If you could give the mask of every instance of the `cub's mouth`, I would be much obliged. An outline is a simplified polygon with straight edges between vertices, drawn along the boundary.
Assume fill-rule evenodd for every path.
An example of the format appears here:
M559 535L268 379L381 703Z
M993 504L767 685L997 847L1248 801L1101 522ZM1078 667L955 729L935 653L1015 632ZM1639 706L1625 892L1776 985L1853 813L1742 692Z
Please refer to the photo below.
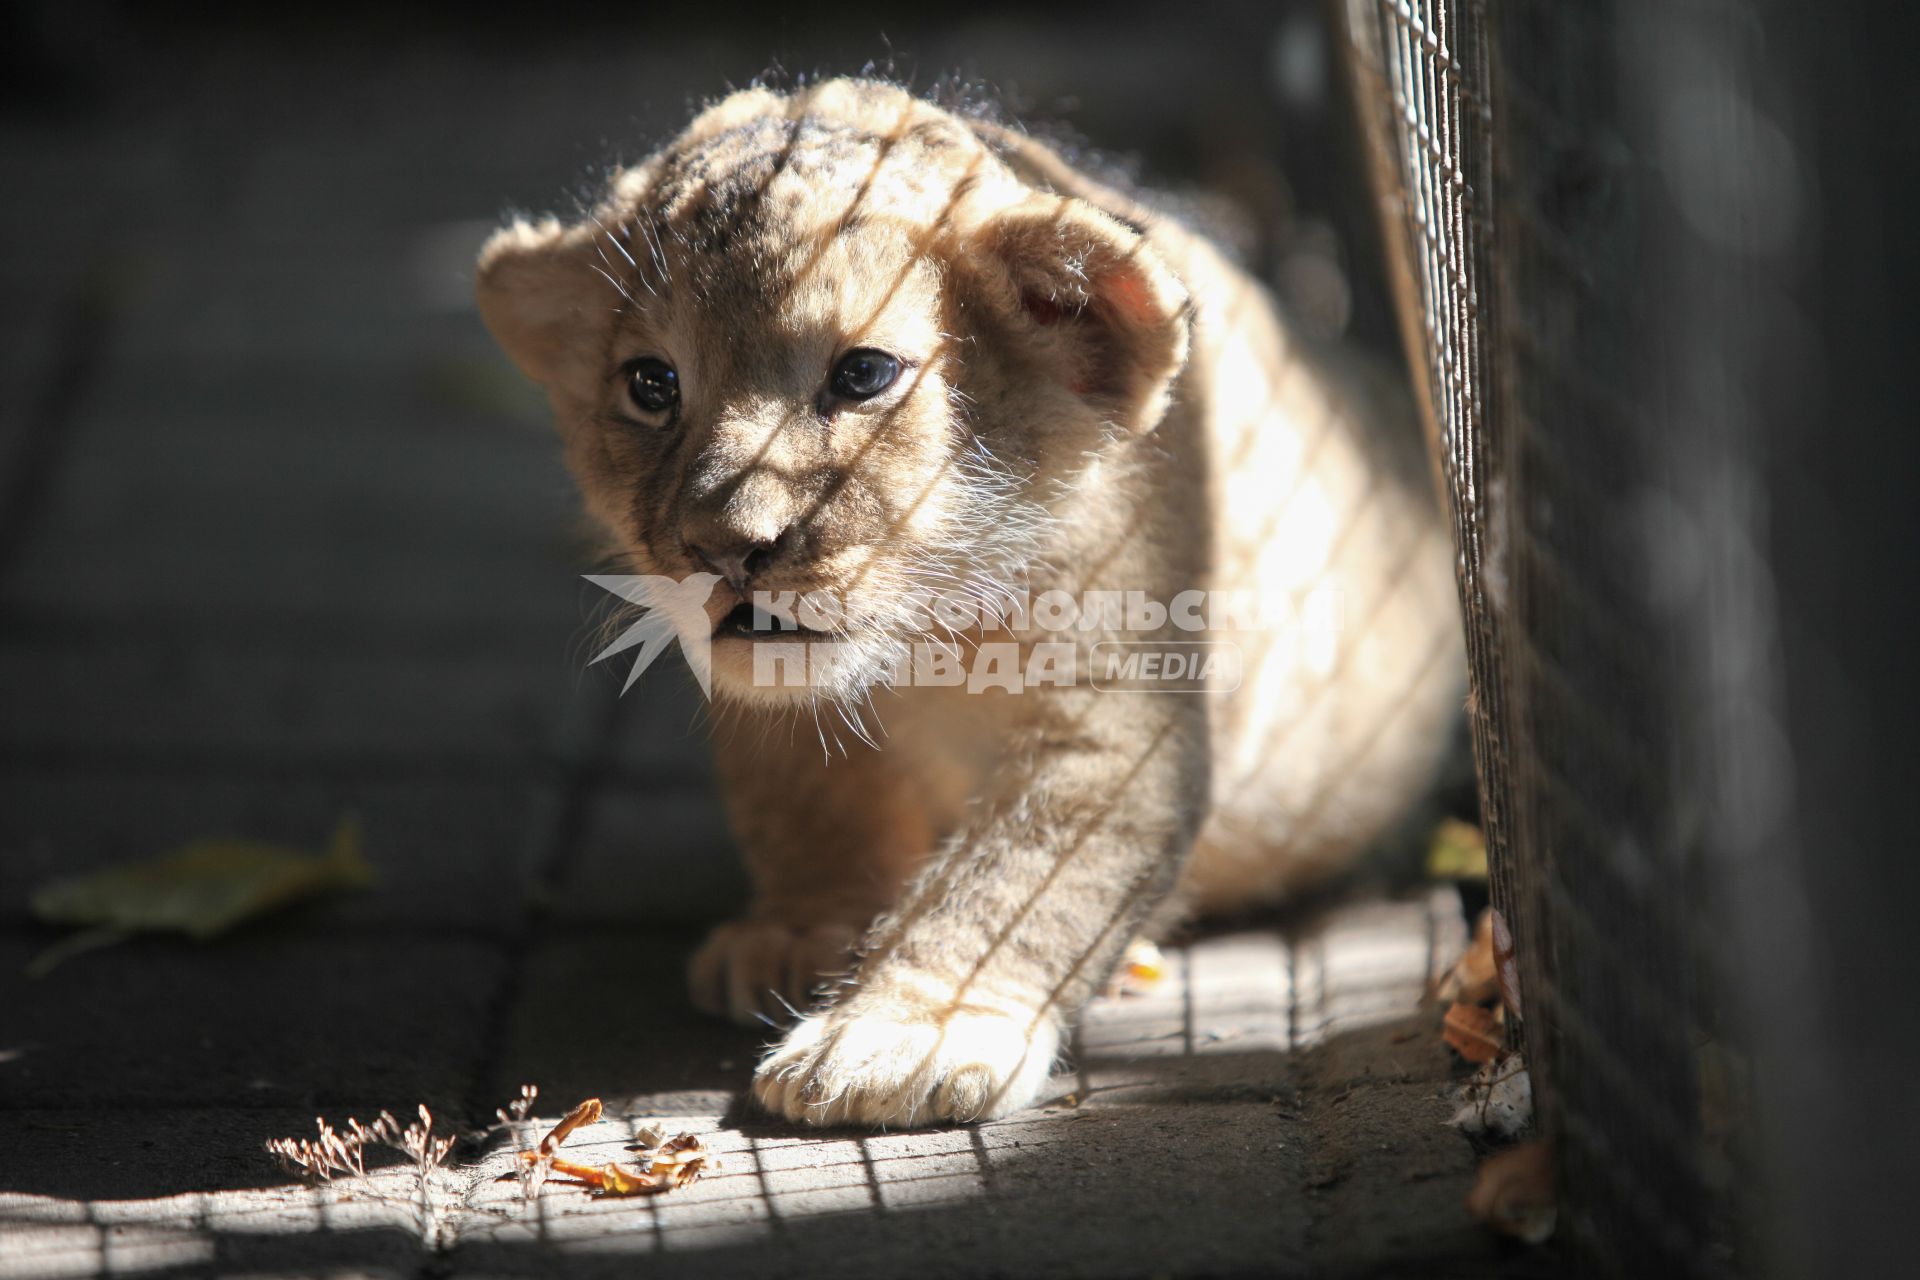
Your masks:
M749 640L780 639L820 642L844 639L843 633L810 628L797 621L755 609L751 603L742 602L727 613L715 627L711 637L715 640L732 638Z

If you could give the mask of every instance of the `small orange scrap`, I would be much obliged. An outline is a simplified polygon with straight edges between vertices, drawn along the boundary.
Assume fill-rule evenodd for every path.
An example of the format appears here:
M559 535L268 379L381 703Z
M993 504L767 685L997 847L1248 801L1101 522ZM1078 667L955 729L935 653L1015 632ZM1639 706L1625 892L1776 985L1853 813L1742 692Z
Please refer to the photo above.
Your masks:
M1457 1001L1446 1010L1442 1028L1444 1041L1469 1063L1482 1064L1495 1060L1506 1052L1501 1020L1497 1013L1477 1005Z
M1145 939L1135 939L1127 947L1119 965L1109 980L1103 994L1113 997L1144 996L1154 990L1165 977L1167 963L1157 945Z
M1500 992L1495 947L1495 911L1488 907L1478 916L1471 944L1439 983L1436 994L1442 1001L1461 1001L1471 1004L1483 1004L1493 999Z
M559 1158L558 1149L577 1127L600 1120L603 1110L601 1100L592 1097L575 1107L542 1139L536 1150L520 1153L525 1164L542 1166L555 1174L575 1180L604 1195L627 1196L658 1194L685 1186L718 1166L697 1135L685 1132L641 1151L647 1160L644 1168L626 1168L614 1162L592 1167Z
M1502 1004L1516 1019L1524 1018L1524 1014L1514 938L1506 920L1498 910L1489 908L1492 945L1498 976L1498 988Z
M1465 1205L1472 1215L1497 1231L1533 1244L1541 1244L1553 1235L1557 1217L1557 1191L1552 1147L1542 1141L1527 1141L1497 1152L1481 1164Z
M1479 1065L1504 1059L1508 1053L1506 1038L1509 1021L1520 1017L1518 974L1512 936L1499 912L1489 907L1479 915L1471 945L1435 986L1433 994L1448 1004L1441 1029L1445 1042L1466 1061Z

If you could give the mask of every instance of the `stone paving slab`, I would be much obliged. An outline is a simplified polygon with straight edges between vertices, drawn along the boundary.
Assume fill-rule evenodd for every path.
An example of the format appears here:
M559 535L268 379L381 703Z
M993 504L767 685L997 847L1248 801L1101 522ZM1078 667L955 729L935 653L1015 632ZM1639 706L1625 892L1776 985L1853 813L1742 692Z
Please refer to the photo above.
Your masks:
M402 653L288 645L282 649L129 631L121 637L77 637L65 629L49 628L30 638L0 642L0 703L8 708L0 729L0 749L18 757L87 755L96 760L150 760L178 753L209 759L315 758L349 761L413 760L418 768L452 774L463 763L479 774L514 765L527 772L585 752L596 708L578 695L581 680L568 661L565 638L555 634L523 645L518 661L503 653Z
M402 936L385 930L317 932L286 925L260 925L209 944L149 939L73 959L43 980L26 979L22 970L47 939L16 934L0 935L0 1053L0 1108L88 1108L301 1105L339 1096L393 1098L393 1105L465 1106L486 1050L491 1008L508 960L501 945L488 940L420 932Z
M475 318L462 315L457 336L364 359L335 357L322 367L298 351L245 350L225 358L188 350L140 356L128 349L137 333L112 335L108 366L93 375L80 408L73 468L65 474L58 511L71 510L70 522L52 527L67 534L106 530L148 511L158 517L148 534L203 536L244 518L263 536L282 539L303 529L328 541L357 530L376 535L396 521L420 521L419 534L441 549L469 546L495 554L517 536L551 557L572 551L552 537L578 510L542 405L487 358L484 377L467 378L461 356L487 354ZM334 325L392 331L410 321L356 305L331 318ZM181 418L161 429L153 420L164 415Z
M0 279L0 295L39 314L35 322L0 321L0 492L11 492L30 463L37 420L43 412L62 353L62 326L48 317L67 304L68 282L63 278L55 284L22 281L8 274Z
M568 871L546 906L551 918L567 927L598 927L637 945L662 922L716 922L740 911L748 897L748 884L721 812L718 798L710 787L691 784L675 791L606 788L594 795Z
M703 1091L724 1098L744 1089L761 1048L773 1038L772 1029L756 1030L705 1017L692 1008L685 995L684 962L703 932L656 923L606 927L572 926L562 919L525 955L505 1035L490 1078L490 1097L511 1098L521 1084L534 1083L550 1098L574 1101L589 1095L642 1097L663 1092Z
M129 457L93 465L84 434L74 450L82 460L46 499L47 521L24 551L3 598L17 612L110 612L128 623L152 615L177 622L265 613L308 617L325 629L350 619L374 628L431 626L462 637L468 648L494 628L541 623L557 630L578 621L583 591L575 565L586 556L562 540L568 522L557 518L538 528L487 514L485 493L467 495L461 520L439 519L421 495L459 480L433 468L431 444L419 441L409 462L421 472L418 490L378 495L326 485L324 471L302 483L298 448L275 464L263 456L255 479L216 488L206 475L172 484L163 467L142 468ZM529 486L529 501L537 506L538 483Z

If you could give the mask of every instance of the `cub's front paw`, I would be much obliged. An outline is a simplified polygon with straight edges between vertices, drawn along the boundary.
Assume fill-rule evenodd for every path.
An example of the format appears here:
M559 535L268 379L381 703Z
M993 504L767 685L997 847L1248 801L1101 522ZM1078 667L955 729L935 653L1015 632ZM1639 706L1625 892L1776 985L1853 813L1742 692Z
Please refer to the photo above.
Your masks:
M791 1009L802 1009L810 1002L812 990L825 979L847 971L858 933L851 925L832 923L805 925L743 919L721 925L712 932L689 963L689 983L692 1002L704 1011L750 1025L761 1025L765 1019L787 1021Z
M852 1003L876 1007L836 1009L803 1018L761 1064L754 1079L754 1095L767 1110L795 1121L821 1126L903 1127L952 1121L967 1122L998 1118L1032 1102L1046 1082L1058 1048L1059 1031L1052 1017L972 1005L928 1013L855 998Z

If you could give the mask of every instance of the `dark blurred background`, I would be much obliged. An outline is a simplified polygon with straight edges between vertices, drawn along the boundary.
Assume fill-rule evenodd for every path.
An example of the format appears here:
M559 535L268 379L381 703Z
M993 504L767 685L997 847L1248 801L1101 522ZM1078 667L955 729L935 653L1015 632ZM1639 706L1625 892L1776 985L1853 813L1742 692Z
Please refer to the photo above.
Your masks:
M1377 292L1353 300L1294 256L1346 258L1346 234L1372 235L1350 124L1339 104L1341 46L1330 43L1320 3L966 5L950 11L919 5L833 12L758 2L720 8L569 2L532 11L509 4L140 5L80 2L8 5L0 90L13 113L102 135L123 129L147 141L122 183L151 207L162 184L195 191L208 211L276 189L294 171L333 194L339 216L380 205L389 218L470 215L565 199L616 162L640 157L701 103L752 81L873 71L927 90L955 82L976 87L1037 128L1077 138L1151 183L1199 198L1214 231L1310 303L1309 327L1343 331L1357 310L1359 330L1381 340L1389 331ZM271 136L271 170L258 173L260 146Z

